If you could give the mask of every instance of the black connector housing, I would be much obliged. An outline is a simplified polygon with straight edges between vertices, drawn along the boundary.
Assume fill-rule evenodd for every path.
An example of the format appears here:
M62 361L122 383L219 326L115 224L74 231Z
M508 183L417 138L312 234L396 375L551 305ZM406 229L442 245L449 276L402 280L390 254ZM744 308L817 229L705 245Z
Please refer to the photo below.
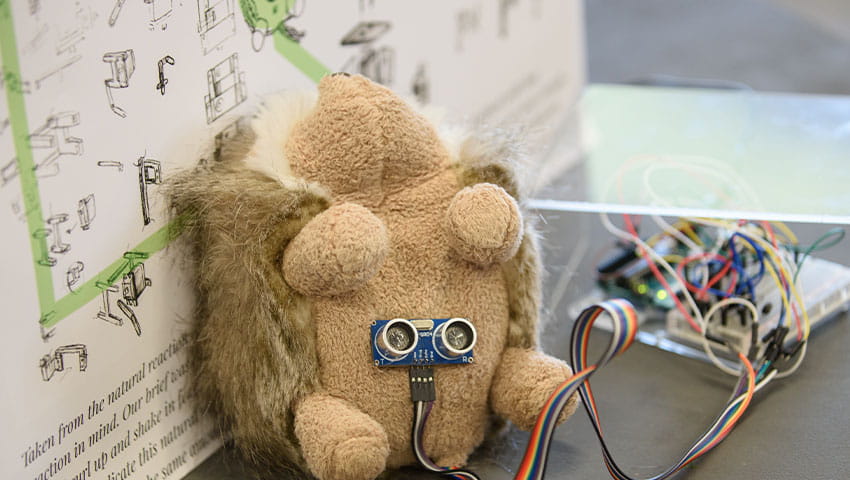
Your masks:
M636 250L637 246L633 243L629 243L627 244L618 244L618 250L598 263L596 269L599 274L612 274L631 262L637 259L637 255Z
M436 400L436 391L434 381L434 371L432 366L411 366L409 371L411 398L412 402L432 402Z

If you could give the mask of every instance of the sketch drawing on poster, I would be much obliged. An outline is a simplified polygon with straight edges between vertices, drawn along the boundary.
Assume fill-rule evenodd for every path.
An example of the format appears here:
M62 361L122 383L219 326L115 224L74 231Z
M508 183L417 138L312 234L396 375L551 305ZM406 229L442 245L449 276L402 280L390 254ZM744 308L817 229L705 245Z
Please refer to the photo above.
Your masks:
M66 285L69 291L69 292L73 293L76 286L80 284L82 280L82 273L84 269L84 264L80 261L76 261L67 269L66 274Z
M114 113L120 117L125 118L127 114L125 110L115 104L112 91L114 89L124 89L129 87L129 81L135 70L135 58L133 49L128 50L109 52L103 55L103 61L109 64L111 68L111 77L104 80L109 107Z
M122 326L125 318L130 322L137 336L141 336L141 325L133 308L139 306L139 299L146 289L152 285L151 279L146 276L144 263L141 261L148 258L147 254L140 252L124 252L124 262L104 281L99 281L95 284L101 291L102 304L96 318L117 326ZM112 309L111 294L118 294L120 291L120 296L114 301L124 316L120 316ZM116 284L121 276L121 288Z
M257 52L261 51L267 38L278 31L293 41L298 42L304 37L305 33L288 23L302 15L306 4L306 0L240 0L240 6L245 20L252 34L251 40L252 48Z
M501 37L509 37L509 31L508 22L510 14L510 10L518 5L518 0L499 0L499 12L498 35Z
M17 158L13 158L13 159L1 167L0 168L0 186L4 186L11 181L17 177L19 173L18 167L18 163Z
M27 94L32 92L29 81L23 80L18 73L8 70L4 70L0 76L0 89L13 92Z
M63 229L62 224L69 220L69 215L65 213L61 213L50 216L45 222L47 227L36 229L32 234L33 238L39 241L40 248L39 257L36 262L43 266L52 267L57 264L57 258L50 255L53 254L57 255L64 254L70 251L71 245L63 241L62 233ZM50 244L48 247L48 239Z
M63 2L49 5L51 18L62 19L62 24L41 24L39 28L21 34L24 35L31 34L21 51L31 53L42 48L43 44L50 38L53 42L52 49L55 59L43 54L39 54L39 61L34 67L35 73L29 77L33 80L21 81L26 92L30 93L41 88L47 79L57 76L81 60L82 56L78 51L77 46L86 38L86 34L94 25L97 15L91 8L82 2ZM30 0L30 11L34 14L41 10L41 2Z
M168 83L168 80L165 76L164 68L166 64L174 66L175 62L174 58L170 55L166 55L159 60L157 65L158 73L158 82L155 88L159 91L161 95L165 96L165 88Z
M60 28L57 41L56 50L57 55L59 55L77 52L77 46L86 38L86 34L94 25L97 14L89 7L85 6L80 2L75 2L76 10L72 12L51 12L59 16L58 18L70 19L76 21L74 25L69 24ZM71 2L63 2L66 7L74 8Z
M85 2L62 1L49 3L49 20L62 20L57 22L40 22L36 28L21 30L20 35L20 54L37 56L38 60L28 71L26 78L22 78L10 71L4 72L4 80L12 82L15 90L22 93L30 94L42 88L48 79L59 77L68 69L79 63L83 56L79 46L87 37L88 32L96 25L97 13ZM30 0L29 5L31 14L41 13L42 1Z
M239 69L238 54L234 53L207 71L208 92L204 99L207 123L211 123L243 102L247 97L244 75Z
M119 15L126 1L127 0L116 0L111 11L107 21L109 26L113 28L116 23Z
M162 183L161 172L161 163L157 160L149 158L143 154L134 165L138 167L138 180L141 200L142 216L144 225L149 225L153 220L150 213L150 198L148 189L150 185L158 185Z
M167 26L166 20L171 16L173 9L172 0L144 0L144 3L148 5L150 16L149 24L149 29L154 30L158 29L165 30Z
M49 249L47 246L46 240L51 236L51 229L45 228L38 228L32 234L33 238L40 241L36 242L39 246L39 258L37 259L37 263L43 266L52 267L56 265L57 261L56 257L51 257Z
M430 99L430 84L427 72L427 67L423 64L419 64L413 78L411 86L411 91L418 102L423 105L428 103Z
M34 159L37 174L42 177L55 175L59 173L59 167L56 161L63 155L81 156L83 152L83 140L78 137L71 135L70 129L80 125L80 116L78 112L61 112L47 117L43 125L34 130L29 136L29 142L35 156L37 150L41 153L40 158Z
M0 187L4 186L17 177L19 173L18 166L17 157L13 157L10 161L0 166ZM0 135L3 135L7 130L11 124L9 119L5 118L0 123Z
M147 7L149 14L148 26L150 30L155 30L158 28L164 31L167 27L166 20L170 17L173 11L173 0L142 0ZM114 27L123 8L127 0L116 0L110 12L107 22L110 27Z
M66 69L77 63L83 57L80 55L74 55L65 60L60 64L41 74L33 80L32 85L36 91L41 88L44 81L54 76L62 73Z
M92 223L96 215L96 207L94 194L90 194L79 200L77 211L81 228L85 231L90 229Z
M215 135L214 140L214 149L212 153L212 157L213 161L217 162L221 161L227 144L234 139L238 137L249 129L248 124L248 120L245 118L239 118L224 128ZM201 164L206 163L203 158Z
M220 47L225 41L235 35L236 31L236 22L234 8L234 0L197 0L198 12L198 22L197 26L200 36L204 56Z
M101 167L105 167L116 168L119 172L123 172L124 167L122 162L118 161L108 160L97 161L97 166Z
M49 248L50 252L56 254L65 254L70 250L71 246L70 244L63 241L62 233L63 229L62 224L69 220L69 215L65 213L61 213L50 216L46 221L47 224L51 233L51 244Z
M57 372L61 372L74 368L80 372L85 372L88 365L88 354L86 345L82 344L70 344L59 347L52 352L45 355L39 360L39 368L43 381L50 381Z
M390 22L384 21L364 21L359 23L343 37L340 43L343 46L359 46L360 51L349 59L343 67L342 71L361 74L383 85L388 86L392 84L395 61L395 52L393 48L388 46L375 46L376 41L392 28Z
M459 10L456 15L455 50L461 53L464 49L464 42L467 36L481 29L482 22L481 20L482 14L480 4L472 7Z
M96 285L101 291L101 299L102 301L101 308L97 314L96 318L107 322L117 326L122 326L124 321L123 317L118 316L112 312L112 309L110 299L110 293L118 293L120 288L116 285L108 285L97 282Z
M123 314L127 317L131 324L137 336L141 336L141 325L138 319L135 314L134 310L126 303L120 299L116 301L116 303Z

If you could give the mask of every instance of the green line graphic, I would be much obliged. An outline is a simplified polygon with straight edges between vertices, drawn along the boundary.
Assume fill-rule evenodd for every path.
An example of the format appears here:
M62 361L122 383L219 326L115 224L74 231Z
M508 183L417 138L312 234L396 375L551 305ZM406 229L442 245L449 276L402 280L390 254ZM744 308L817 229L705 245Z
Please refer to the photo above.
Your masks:
M147 258L164 248L183 231L183 221L176 219L166 225L134 247L120 259L114 262L80 287L74 292L65 296L54 304L50 312L42 316L40 323L44 328L50 328L98 296L104 290L118 281L139 263L132 260L140 260Z
M318 84L322 77L331 73L329 69L321 63L298 44L279 31L274 33L274 39L275 49L285 58L298 68L309 78Z
M0 56L3 66L3 79L5 86L9 116L16 154L33 259L39 305L42 312L46 312L54 301L54 293L50 266L40 263L41 256L48 251L46 236L38 233L44 226L44 222L33 157L29 141L29 127L22 88L22 79L10 4L9 0L0 0Z
M3 66L3 83L5 87L11 126L25 206L41 316L39 323L43 328L50 328L99 296L105 289L117 282L140 262L165 248L182 232L185 219L178 218L170 222L126 253L73 292L56 301L50 265L41 263L42 255L49 250L44 232L44 221L34 161L29 140L29 129L11 8L10 0L0 0L0 60ZM300 46L277 30L274 34L275 50L316 83L331 71Z
M304 49L301 45L290 38L284 33L285 29L284 24L293 14L295 7L295 0L239 0L240 7L245 21L252 30L252 34L267 35L272 34L276 51L317 84L322 77L330 73L330 70Z

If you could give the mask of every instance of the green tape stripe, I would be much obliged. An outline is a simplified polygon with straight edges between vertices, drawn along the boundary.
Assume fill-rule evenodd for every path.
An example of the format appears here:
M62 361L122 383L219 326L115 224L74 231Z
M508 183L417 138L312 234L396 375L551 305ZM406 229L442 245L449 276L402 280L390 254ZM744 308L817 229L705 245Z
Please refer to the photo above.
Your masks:
M331 73L329 69L308 52L298 43L292 40L282 33L278 31L273 34L275 48L279 53L309 78L317 83L325 76Z
M239 0L240 9L244 19L254 35L265 35L272 32L275 48L280 54L314 82L318 83L322 77L330 73L330 70L284 33L283 23L289 16L294 7L295 2L291 0L282 2L259 0ZM273 32L268 31L272 27Z
M22 79L11 10L10 0L0 0L0 56L3 66L3 73L9 117L17 159L19 173L34 265L38 298L41 312L47 311L54 302L54 292L50 265L41 265L38 260L48 255L47 240L43 234L44 222L40 197L32 152L29 142L29 129L22 86Z
M42 316L40 322L43 327L48 328L53 326L100 295L103 290L102 285L110 285L118 281L141 261L133 262L123 257L114 262L72 293L67 295L55 303L51 310ZM135 256L146 258L163 249L182 232L184 224L183 220L178 218L160 229L130 250Z

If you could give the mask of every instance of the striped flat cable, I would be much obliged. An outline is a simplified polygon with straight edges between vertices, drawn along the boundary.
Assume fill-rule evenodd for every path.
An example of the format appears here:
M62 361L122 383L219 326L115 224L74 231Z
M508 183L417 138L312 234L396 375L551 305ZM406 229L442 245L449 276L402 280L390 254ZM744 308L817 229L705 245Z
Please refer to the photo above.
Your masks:
M578 391L599 439L606 467L613 478L620 480L634 480L622 471L615 462L604 440L595 401L589 382L593 373L629 347L633 343L638 329L637 316L633 306L627 300L614 299L588 307L579 316L574 325L571 340L571 359L577 373L563 383L553 392L544 406L531 433L525 455L515 476L514 480L539 480L544 478L549 449L559 415L574 392ZM744 355L738 354L746 369L736 386L732 399L708 429L685 453L680 460L665 471L645 480L661 480L674 474L719 444L728 434L746 410L755 392L775 377L776 371L772 371L756 385L756 375L750 362ZM422 441L426 422L433 406L433 401L416 401L414 407L413 450L421 465L431 471L440 473L457 480L480 480L473 472L462 469L442 467L434 463L425 452ZM609 345L597 363L588 366L587 353L592 325L602 313L607 313L613 321L613 329Z
M572 394L578 391L599 439L606 467L613 478L620 480L632 480L615 462L604 440L599 420L599 415L589 382L593 373L629 347L634 340L637 330L637 316L633 306L627 300L615 299L590 306L580 314L574 325L571 339L570 356L577 373L558 387L549 398L543 409L531 434L524 458L514 480L538 480L544 477L549 448L558 417ZM756 390L773 378L775 371L768 375L756 387L753 367L744 355L738 354L747 371L737 384L734 397L704 434L689 448L679 461L663 472L646 480L661 480L674 474L713 448L725 438L746 410ZM613 329L609 346L596 364L588 365L587 357L588 345L593 323L604 311L613 319Z

